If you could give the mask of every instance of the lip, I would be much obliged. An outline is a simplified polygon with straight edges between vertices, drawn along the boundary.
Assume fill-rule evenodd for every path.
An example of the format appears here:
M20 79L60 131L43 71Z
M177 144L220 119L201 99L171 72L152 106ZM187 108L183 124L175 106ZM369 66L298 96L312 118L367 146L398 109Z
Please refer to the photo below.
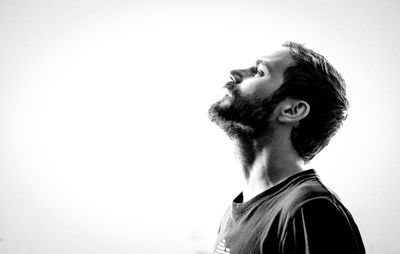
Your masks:
M227 88L225 88L227 96L231 97L232 99L233 97L233 95L232 91Z
M226 83L223 87L225 90L226 88L227 94L229 97L233 97L234 91L234 89L236 85L236 83L232 81L230 81Z

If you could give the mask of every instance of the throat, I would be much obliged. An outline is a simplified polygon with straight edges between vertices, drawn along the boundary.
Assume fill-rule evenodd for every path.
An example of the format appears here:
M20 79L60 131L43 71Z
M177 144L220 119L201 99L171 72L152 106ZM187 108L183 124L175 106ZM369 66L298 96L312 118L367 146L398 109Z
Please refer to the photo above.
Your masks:
M266 148L255 153L251 164L243 164L243 171L245 172L245 176L243 190L243 197L244 203L261 193L280 183L289 177L306 169L301 160L297 160L286 156L281 157L271 153L270 149Z
M290 176L305 170L305 162L296 152L289 141L288 133L283 139L284 134L275 136L271 135L260 136L258 139L242 136L234 141L237 148L236 152L241 164L245 182L243 189L243 200L247 201L264 191L278 184Z
M248 182L244 184L243 189L243 202L246 202L250 200L261 193L269 189L274 186L274 184L270 182L264 181L255 181L251 180L251 182Z

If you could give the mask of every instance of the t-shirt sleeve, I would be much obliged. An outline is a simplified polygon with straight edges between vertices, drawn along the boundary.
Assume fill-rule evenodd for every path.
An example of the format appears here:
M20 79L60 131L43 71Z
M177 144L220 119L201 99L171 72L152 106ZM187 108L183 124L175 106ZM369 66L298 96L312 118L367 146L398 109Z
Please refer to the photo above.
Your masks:
M316 199L306 203L297 210L287 226L286 231L280 245L282 253L287 254L317 254L322 253L326 254L335 253L364 254L365 251L359 231L349 212L344 207L338 206L326 199Z

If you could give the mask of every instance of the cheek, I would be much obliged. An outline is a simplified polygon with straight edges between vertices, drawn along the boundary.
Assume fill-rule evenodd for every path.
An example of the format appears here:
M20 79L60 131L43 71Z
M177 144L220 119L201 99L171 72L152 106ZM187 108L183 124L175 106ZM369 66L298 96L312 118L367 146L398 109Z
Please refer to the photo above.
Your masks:
M247 96L256 96L262 93L263 87L265 86L265 82L264 82L260 79L247 79L249 80L245 80L240 84L239 88L242 95Z
M282 82L279 79L271 77L270 78L253 80L247 80L243 82L240 86L240 91L243 96L247 96L252 97L258 99L264 99L268 97L276 91L280 86Z

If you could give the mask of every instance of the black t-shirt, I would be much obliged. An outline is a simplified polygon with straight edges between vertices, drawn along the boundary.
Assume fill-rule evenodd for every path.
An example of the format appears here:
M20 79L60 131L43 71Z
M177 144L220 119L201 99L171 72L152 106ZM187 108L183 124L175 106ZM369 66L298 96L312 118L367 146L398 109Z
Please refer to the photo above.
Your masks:
M321 182L313 169L309 169L291 176L280 183L259 194L248 201L243 203L242 193L234 199L232 204L228 209L222 220L213 253L220 254L276 254L280 253L289 254L350 253L354 254L365 253L363 243L358 229L350 213L339 200L337 196L327 189Z

